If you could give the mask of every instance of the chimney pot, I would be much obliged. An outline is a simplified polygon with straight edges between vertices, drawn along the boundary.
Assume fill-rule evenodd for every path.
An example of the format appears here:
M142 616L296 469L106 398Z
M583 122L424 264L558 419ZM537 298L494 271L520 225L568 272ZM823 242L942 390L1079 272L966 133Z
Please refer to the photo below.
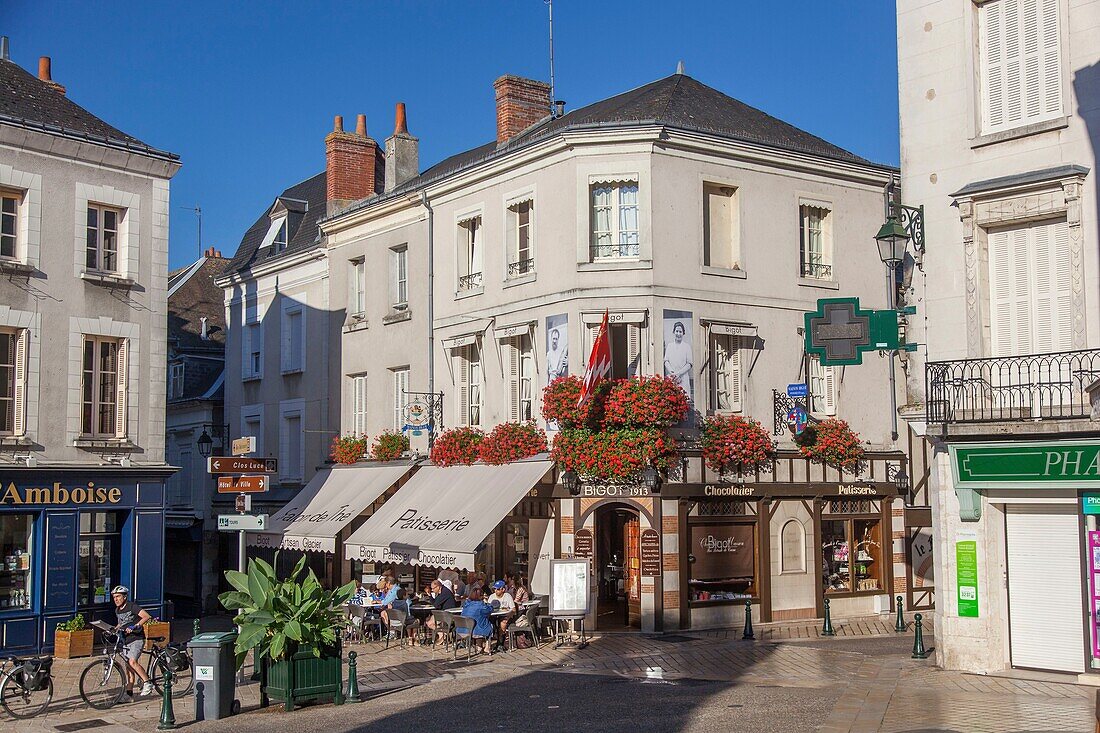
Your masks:
M362 137L367 137L366 118L364 114L358 114L356 121L356 135Z
M0 60L5 61L10 61L9 50L9 38L6 36L0 36Z
M342 115L336 115L334 118L334 125L333 132L343 132L343 119Z
M47 56L42 56L39 60L39 65L38 76L39 80L47 82L52 81L51 70L51 58Z
M406 105L402 102L398 102L396 105L395 116L395 125L394 134L408 134L406 111Z

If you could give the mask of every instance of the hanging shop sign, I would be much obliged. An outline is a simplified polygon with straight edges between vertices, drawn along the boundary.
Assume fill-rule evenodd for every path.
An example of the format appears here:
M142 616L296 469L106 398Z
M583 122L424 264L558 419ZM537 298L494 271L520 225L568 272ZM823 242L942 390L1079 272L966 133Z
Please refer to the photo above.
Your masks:
M660 536L656 530L650 528L641 531L639 540L640 572L643 577L653 577L661 575L661 557Z
M432 411L429 402L422 398L411 399L404 409L404 419L403 430L410 431L415 435L420 435L422 431L429 428L432 420L431 415Z
M715 335L719 335L741 337L756 337L757 333L757 325L741 324L717 323L709 322L705 324L710 334Z
M480 333L474 333L443 340L443 348L446 350L451 350L475 344Z
M494 329L494 337L498 340L502 340L529 335L531 331L531 323L523 323Z
M977 534L973 532L960 532L957 536L955 545L956 553L956 577L958 616L963 617L971 617L975 618L979 616L978 586L977 553Z
M956 488L988 489L993 488L1081 488L1085 486L1100 486L1100 441L1037 441L949 446Z
M818 357L822 365L861 365L865 351L898 349L900 344L897 310L860 310L858 298L818 299L818 311L804 314L805 328L805 348L807 353Z

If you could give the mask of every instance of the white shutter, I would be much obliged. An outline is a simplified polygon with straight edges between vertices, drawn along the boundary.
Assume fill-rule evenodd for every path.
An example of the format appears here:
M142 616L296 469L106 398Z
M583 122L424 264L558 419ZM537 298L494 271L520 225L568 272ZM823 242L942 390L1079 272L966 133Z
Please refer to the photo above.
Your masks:
M458 362L459 396L459 425L468 425L469 413L469 367L466 349L468 346L458 350L458 354L457 358Z
M1053 116L1060 115L1062 111L1062 83L1059 22L1058 17L1058 0L1042 0L1040 19L1040 51L1042 55L1040 64L1043 78L1043 114Z
M517 423L520 419L520 406L522 398L520 382L520 361L523 336L510 338L508 347L509 359L508 393L510 397L510 420Z
M293 329L293 319L287 310L283 308L281 322L281 369L284 373L292 370L293 366L293 353L292 355L293 341L292 331Z
M116 404L115 435L119 438L125 438L127 434L127 415L128 351L128 340L121 340L118 345L117 358Z
M14 370L13 435L22 437L26 432L26 393L29 329L21 329L15 340Z
M982 52L984 56L985 72L982 82L984 117L984 128L996 128L1004 125L1004 41L1002 23L1002 7L1000 2L991 2L981 7L979 11L983 44Z
M983 113L983 133L1059 116L1062 112L1062 84L1058 0L990 0L979 8L982 99Z
M824 395L824 403L823 410L826 415L833 416L837 414L837 408L839 385L839 379L838 368L834 366L824 366L824 380L825 384Z
M1040 354L1072 349L1073 344L1072 275L1072 267L1069 255L1069 236L1066 221L1032 225L1029 230L1034 247L1035 286L1033 299L1035 306L1035 350Z
M642 330L640 326L633 324L627 324L627 377L637 377L641 372L641 352Z
M1012 251L1010 234L1008 229L988 232L989 277L990 289L990 320L991 356L1003 356L1016 352L1016 281L1014 273L1017 260Z
M1085 645L1078 523L1075 507L1071 505L1010 505L1006 507L1006 534L1011 664L1016 667L1076 672L1084 672ZM992 596L994 590L986 587L983 593L979 580L979 602ZM991 612L987 601L985 613Z
M582 352L582 374L587 370L589 361L594 344L599 333L600 323L585 326L585 341L584 348ZM612 357L614 360L614 355L612 352Z
M743 412L743 398L742 375L740 353L740 341L738 336L729 337L729 346L726 363L726 382L728 389L729 409L734 412Z
M506 212L506 263L510 264L519 262L518 243L518 205L513 205L508 208ZM513 275L513 273L507 271L506 275ZM515 275L522 274L517 272Z
M353 402L352 409L353 417L352 432L357 435L362 436L366 434L367 430L366 420L367 414L367 376L357 376L352 378L353 386Z

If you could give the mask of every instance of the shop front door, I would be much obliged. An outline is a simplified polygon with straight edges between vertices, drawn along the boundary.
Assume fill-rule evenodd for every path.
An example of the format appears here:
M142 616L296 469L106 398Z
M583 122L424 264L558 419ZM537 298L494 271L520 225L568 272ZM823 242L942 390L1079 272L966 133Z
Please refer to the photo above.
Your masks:
M641 583L639 541L640 533L640 522L637 510L620 505L610 505L597 510L595 518L595 569L598 582L596 627L603 630L639 628L641 619Z

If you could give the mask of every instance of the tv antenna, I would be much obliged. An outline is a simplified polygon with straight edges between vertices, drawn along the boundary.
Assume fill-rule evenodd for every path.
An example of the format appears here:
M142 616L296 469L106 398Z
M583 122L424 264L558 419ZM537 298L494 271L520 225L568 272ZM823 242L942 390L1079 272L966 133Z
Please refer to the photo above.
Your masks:
M202 238L202 211L201 206L196 205L195 207L181 206L180 208L191 211L197 215L197 233L198 255L201 259L203 255Z
M548 6L549 16L549 60L550 82L550 113L552 117L556 116L556 98L555 85L554 62L553 25L553 0L544 0Z

